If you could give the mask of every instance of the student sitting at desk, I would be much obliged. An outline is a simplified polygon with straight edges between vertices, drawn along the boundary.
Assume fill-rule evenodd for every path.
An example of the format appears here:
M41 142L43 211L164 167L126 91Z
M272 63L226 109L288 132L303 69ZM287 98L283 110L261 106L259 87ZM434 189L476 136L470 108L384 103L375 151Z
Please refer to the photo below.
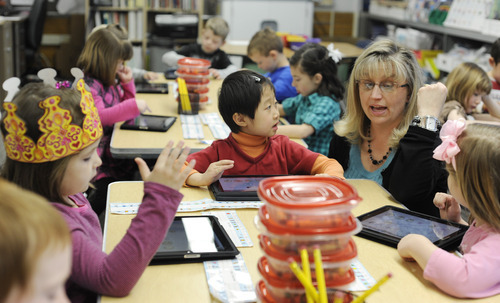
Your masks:
M178 60L185 57L191 57L205 59L211 61L211 65L209 69L211 75L216 79L223 79L228 75L238 69L230 60L228 55L219 48L225 43L225 40L229 32L229 27L226 21L219 16L208 19L200 37L201 42L187 45L176 51L169 51L162 56L162 60L169 68L177 67Z
M189 155L187 161L196 160L195 170L191 172L186 181L186 185L199 186L208 185L219 179L221 175L280 175L320 174L343 178L343 170L339 163L335 160L314 152L282 135L275 135L279 125L279 114L273 85L269 79L255 72L248 70L242 70L229 75L222 84L219 96L219 111L225 122L232 131L227 139L216 141L210 146L201 151Z
M411 234L401 239L398 245L399 255L406 260L416 261L423 270L424 278L432 282L444 292L459 298L481 298L500 294L500 202L499 198L500 178L500 127L495 125L471 124L467 126L464 119L449 120L444 124L440 134L443 141L434 151L434 158L445 162L449 173L448 184L450 195L445 193L437 193L433 202L439 209L441 218L463 224L468 224L461 218L461 204L471 211L470 226L464 236L460 246L463 257L457 256L437 247L423 235Z
M135 98L136 91L131 69L124 63L132 57L132 46L130 42L116 35L116 32L108 29L100 29L89 35L79 58L77 64L83 71L85 75L85 82L89 86L104 129L104 134L99 146L98 152L103 164L98 169L94 182L96 190L90 192L89 197L93 208L99 216L104 210L106 201L108 183L117 181L132 180L137 169L133 161L129 159L116 159L111 155L110 144L114 123L132 119L149 109L145 100Z
M290 65L288 59L283 52L283 43L281 38L271 29L265 28L255 34L250 41L247 50L248 57L257 64L258 67L266 72L265 76L270 78L275 88L276 99L280 102L285 99L290 97L294 97L298 94L296 90L292 85L293 80L290 69Z

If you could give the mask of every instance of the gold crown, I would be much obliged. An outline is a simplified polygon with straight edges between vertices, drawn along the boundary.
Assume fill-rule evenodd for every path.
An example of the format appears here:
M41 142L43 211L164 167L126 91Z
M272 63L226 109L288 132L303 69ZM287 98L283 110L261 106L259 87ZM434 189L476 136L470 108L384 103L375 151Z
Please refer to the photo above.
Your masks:
M4 139L4 143L7 157L16 161L28 163L41 163L57 160L73 154L82 150L97 141L103 135L103 128L91 93L85 87L85 83L83 79L76 80L76 88L81 94L80 106L84 117L82 127L71 123L73 119L69 110L63 109L59 106L61 99L59 96L51 96L39 102L39 107L44 110L44 114L38 121L39 129L42 134L36 143L29 137L25 135L27 130L25 122L16 115L17 106L10 102L4 102L3 106L7 113L3 120L5 128L7 132Z

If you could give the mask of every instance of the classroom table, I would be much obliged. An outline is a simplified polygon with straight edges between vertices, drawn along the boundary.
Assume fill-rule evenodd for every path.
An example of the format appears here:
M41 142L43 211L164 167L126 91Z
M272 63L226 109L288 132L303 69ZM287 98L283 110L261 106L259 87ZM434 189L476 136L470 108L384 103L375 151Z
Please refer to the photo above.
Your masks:
M130 158L141 157L147 159L156 159L170 139L176 142L183 140L186 146L190 147L190 153L199 151L210 146L199 139L183 139L182 126L178 112L178 104L174 97L173 86L169 85L169 94L152 94L144 93L135 95L137 99L144 99L147 103L153 115L164 115L177 117L176 121L167 132L128 130L120 129L121 122L115 124L110 144L110 151L114 158ZM218 91L221 85L223 80L210 79L208 95L209 101L204 108L200 109L199 113L219 113L218 109L217 100ZM204 140L215 140L210 129L207 125L203 125ZM294 141L307 147L307 144L301 139L291 139ZM171 84L175 84L175 80L164 80ZM280 118L282 123L287 124L288 122L284 118Z
M368 240L354 236L354 240L357 246L359 260L374 279L378 280L390 271L394 277L366 299L366 303L391 302L419 303L426 302L470 302L471 300L461 300L447 295L439 290L431 283L423 279L423 272L415 262L405 262L399 256L396 249ZM111 302L173 302L194 303L215 302L209 292L203 263L149 266L129 295L123 298L102 297L100 301L104 303ZM125 203L140 202L143 194L143 182L118 182L110 184L104 234L105 238L104 249L108 254L124 235L134 215L119 215L110 213L109 204L118 202ZM353 210L353 214L357 216L385 205L393 205L400 206L387 191L373 181L367 180L349 180L348 182L355 187L362 200ZM255 246L239 248L252 279L254 285L261 279L257 269L257 262L263 254L258 245L258 231L254 224L254 219L257 213L257 209L245 209L235 211L246 228ZM184 201L192 201L210 197L207 187L185 187L180 190L184 195ZM475 302L500 302L500 295L493 297L473 301ZM200 213L178 213L178 215L195 215Z
M323 41L319 43L326 47L333 42L334 48L338 49L343 55L343 59L354 59L358 57L364 50L352 44L344 42L335 42ZM220 48L224 51L229 55L246 56L247 54L248 41L228 41ZM289 58L295 53L291 48L285 47L283 51L287 58Z

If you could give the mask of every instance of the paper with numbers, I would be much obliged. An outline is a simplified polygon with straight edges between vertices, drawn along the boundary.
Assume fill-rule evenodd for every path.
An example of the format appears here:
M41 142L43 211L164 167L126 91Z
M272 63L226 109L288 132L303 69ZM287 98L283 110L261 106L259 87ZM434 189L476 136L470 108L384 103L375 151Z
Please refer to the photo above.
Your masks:
M258 209L264 203L260 201L215 201L211 199L208 198L199 200L191 201L182 201L179 206L177 212L191 212L207 210L212 209L232 209L253 208ZM124 203L119 202L115 203L110 203L111 213L116 214L136 214L140 203Z
M251 278L243 258L240 253L234 259L210 261L203 262L204 264L208 285L210 292L215 298L224 303L245 302L256 302L257 299Z
M364 291L370 289L376 282L376 281L365 268L359 260L354 260L351 264L351 268L352 268L355 274L356 279L355 282L351 283L349 287L349 291Z
M211 211L207 212L202 212L202 214L207 215L211 215L216 216L226 232L234 243L236 247L252 247L253 243L244 225L239 218L236 211Z

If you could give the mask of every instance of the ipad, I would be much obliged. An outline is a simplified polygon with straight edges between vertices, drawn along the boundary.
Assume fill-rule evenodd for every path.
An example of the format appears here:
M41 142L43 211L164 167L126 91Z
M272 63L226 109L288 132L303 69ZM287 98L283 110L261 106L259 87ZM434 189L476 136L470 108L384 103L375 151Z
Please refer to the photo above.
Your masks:
M153 131L166 132L173 124L176 120L176 117L170 116L146 115L141 114L134 119L126 121L119 127L122 129L134 130L149 131Z
M228 176L223 176L217 181L211 184L209 187L210 192L213 199L219 201L258 201L260 200L257 194L258 187L260 181L266 178L275 176L277 175L226 175Z
M455 250L460 244L463 236L469 227L427 215L404 209L391 206L385 206L357 217L362 224L362 231L357 235L374 241L394 247L397 247L399 240L408 234L412 233L424 235L426 237L438 247L448 250Z
M159 83L143 82L139 82L135 84L136 88L136 93L145 93L166 94L169 92L168 85L167 83Z
M175 218L165 238L151 261L151 265L163 264L202 262L207 260L230 259L235 257L239 252L218 220L216 216L207 215L203 216L179 216Z

